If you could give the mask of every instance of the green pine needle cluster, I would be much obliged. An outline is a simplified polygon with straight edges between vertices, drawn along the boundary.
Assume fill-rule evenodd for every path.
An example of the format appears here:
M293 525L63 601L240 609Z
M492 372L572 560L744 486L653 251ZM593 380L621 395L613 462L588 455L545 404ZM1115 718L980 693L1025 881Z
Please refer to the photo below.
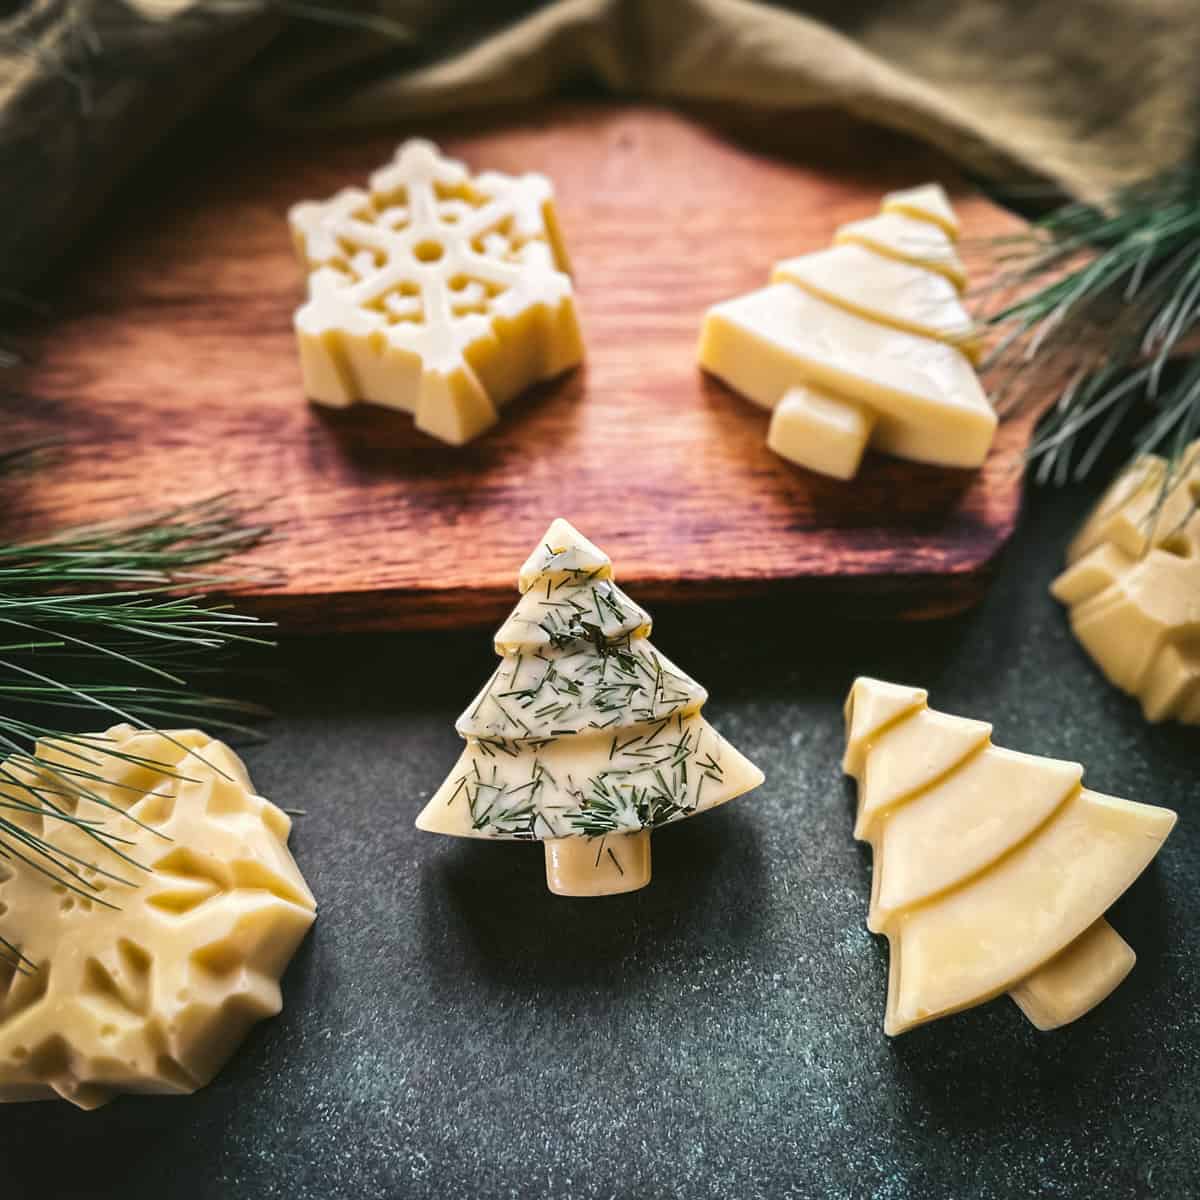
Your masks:
M1069 203L1037 221L1029 234L1000 240L1001 274L988 291L986 321L1000 336L987 364L996 382L992 395L1002 415L1055 391L1059 398L1040 426L1029 453L1040 481L1080 478L1088 472L1117 432L1144 413L1135 441L1137 453L1159 452L1175 465L1200 430L1200 358L1194 355L1200 324L1200 169L1188 165L1119 191L1103 206Z
M0 859L42 874L105 907L91 880L97 876L133 882L143 867L128 856L123 840L106 831L105 822L85 822L73 815L81 798L113 808L96 790L113 759L144 762L118 750L99 748L76 733L121 722L157 729L201 722L209 730L251 732L245 722L258 712L253 706L191 689L186 678L221 666L222 654L240 645L264 644L268 624L204 597L206 588L232 586L247 576L220 573L214 565L262 544L270 530L248 520L229 497L219 497L138 520L116 521L69 529L37 542L0 544ZM13 818L20 814L76 824L95 842L96 854L89 862L69 855ZM36 743L53 738L65 752L66 763L50 767L34 760ZM16 946L0 937L0 955L24 970L31 966ZM28 449L6 455L8 467L28 458Z

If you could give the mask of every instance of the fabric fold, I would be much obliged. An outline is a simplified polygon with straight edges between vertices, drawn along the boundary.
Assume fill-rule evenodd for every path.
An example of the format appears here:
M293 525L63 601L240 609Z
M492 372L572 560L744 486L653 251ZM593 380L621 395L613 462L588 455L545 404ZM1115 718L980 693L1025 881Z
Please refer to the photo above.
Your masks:
M1193 0L1076 0L1070 5L1033 4L1025 0L842 0L772 5L753 0L509 0L481 6L461 0L382 0L372 5L272 4L262 0L36 0L0 24L0 176L20 186L6 188L0 225L0 283L11 288L30 282L70 239L124 174L179 122L219 97L230 119L247 115L266 127L289 132L388 125L536 100L580 84L600 87L616 96L727 107L733 133L740 119L832 106L936 145L971 171L1004 185L1048 184L1078 198L1097 199L1112 187L1160 170L1194 153L1200 110L1200 27Z

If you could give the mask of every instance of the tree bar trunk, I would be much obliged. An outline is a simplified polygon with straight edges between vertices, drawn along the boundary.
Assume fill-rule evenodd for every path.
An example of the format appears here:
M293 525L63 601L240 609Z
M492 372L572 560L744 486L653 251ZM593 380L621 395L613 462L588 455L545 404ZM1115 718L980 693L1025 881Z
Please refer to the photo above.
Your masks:
M1072 1022L1100 1003L1124 980L1136 961L1136 954L1103 917L1057 955L1010 991L1010 995L1026 1016L1039 1030L1048 1031Z
M554 893L566 896L589 897L618 894L638 890L648 884L651 878L650 833L647 829L628 834L611 835L601 838L571 837L544 841L548 887Z

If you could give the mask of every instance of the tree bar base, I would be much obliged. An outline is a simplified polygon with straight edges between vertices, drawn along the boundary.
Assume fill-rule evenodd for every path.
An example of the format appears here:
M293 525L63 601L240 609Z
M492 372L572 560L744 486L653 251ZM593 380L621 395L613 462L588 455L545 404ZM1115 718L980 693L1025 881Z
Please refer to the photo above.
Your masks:
M1134 951L1105 919L1100 918L1072 943L1011 991L1010 995L1025 1015L1041 1031L1056 1029L1081 1017L1105 999L1127 976L1137 960Z
M544 841L548 889L559 896L592 897L619 894L639 890L649 883L651 876L650 833L647 829L635 833L612 835L600 838L571 837Z

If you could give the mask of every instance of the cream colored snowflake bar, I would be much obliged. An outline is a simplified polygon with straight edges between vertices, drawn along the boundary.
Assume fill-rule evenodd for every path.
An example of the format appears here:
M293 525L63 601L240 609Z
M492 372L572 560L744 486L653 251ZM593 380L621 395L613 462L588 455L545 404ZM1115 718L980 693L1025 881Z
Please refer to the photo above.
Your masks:
M989 451L997 422L972 366L981 353L978 333L958 296L965 278L953 246L958 221L941 187L927 185L886 196L881 215L840 229L833 247L776 263L768 288L715 305L706 315L699 350L700 365L757 403L773 410L767 445L781 456L810 469L842 479L852 478L868 445L913 460L954 467L978 467Z
M706 722L701 712L707 691L651 645L651 617L614 584L610 558L564 520L556 519L519 572L520 601L494 639L501 663L456 724L467 746L453 770L416 820L419 829L455 836L544 842L548 887L559 895L594 896L634 891L650 882L650 831L722 804L762 783L762 774Z
M1069 566L1054 582L1051 592L1070 608L1071 626L1079 641L1114 685L1139 698L1147 721L1175 720L1200 725L1200 440L1187 450L1172 477L1163 458L1146 455L1120 476L1099 503L1067 551Z
M211 1080L254 1023L281 1011L280 976L315 917L315 903L287 848L290 821L283 812L255 793L244 766L228 747L197 731L143 732L124 725L97 736L39 745L36 758L69 774L49 775L8 759L0 792L8 819L46 839L60 855L100 866L108 875L86 867L77 892L14 860L0 861L0 935L18 948L30 966L23 972L0 967L0 1101L25 1101L60 1097L89 1110L124 1092L175 1094L191 1093ZM104 832L127 840L122 850L147 873L100 849L80 822L103 822ZM27 812L30 794L19 782L54 797L72 821ZM63 797L63 778L80 780L80 795Z
M1176 821L1173 811L1105 796L1083 788L1081 765L1015 753L991 745L991 725L933 711L924 690L861 677L854 683L846 704L847 743L843 766L859 786L855 837L872 845L874 864L868 928L888 936L891 959L885 1029L890 1036L1008 992L1037 1027L1050 1030L1079 1018L1106 997L1133 968L1134 953L1104 919L1104 913L1153 859Z
M550 183L541 175L471 174L462 163L443 157L432 143L413 139L399 148L392 163L371 175L368 190L345 189L327 201L295 204L288 216L298 256L309 273L307 302L296 312L295 324L306 391L315 401L340 407L361 400L413 412L417 428L456 446L474 438L496 422L500 409L529 386L573 367L583 359L583 345Z

